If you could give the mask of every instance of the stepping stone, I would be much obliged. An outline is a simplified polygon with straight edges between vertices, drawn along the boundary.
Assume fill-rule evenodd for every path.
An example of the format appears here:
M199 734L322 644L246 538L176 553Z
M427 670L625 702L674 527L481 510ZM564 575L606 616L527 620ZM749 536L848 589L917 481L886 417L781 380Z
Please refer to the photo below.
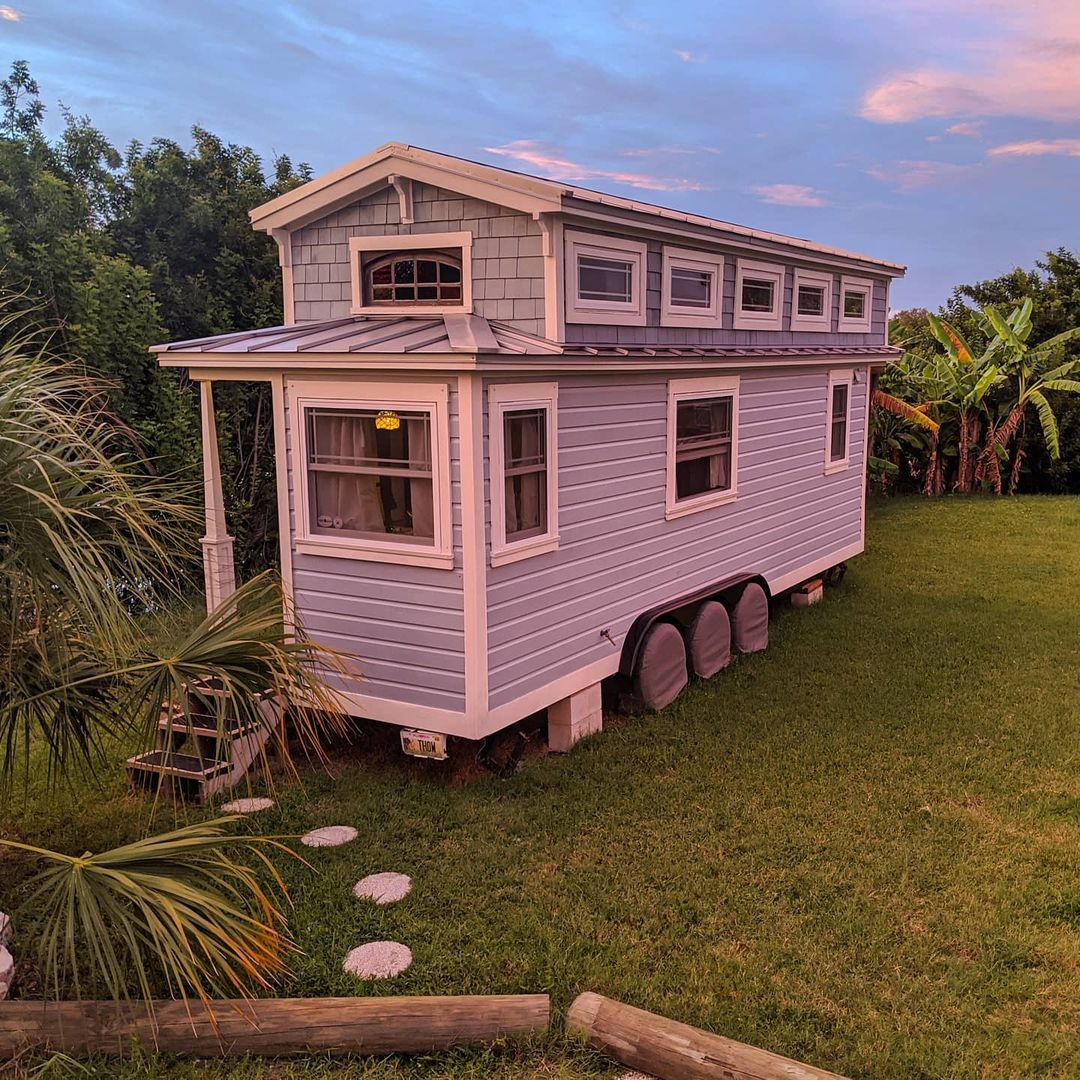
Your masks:
M302 837L301 841L304 845L317 848L338 846L354 840L358 836L356 828L349 826L342 826L338 825L319 828L309 832Z
M220 809L225 813L235 813L244 814L257 812L271 808L275 803L272 799L264 797L244 797L225 804Z
M412 954L408 947L400 943L388 941L368 942L351 950L343 963L343 971L363 979L381 979L396 976L408 968L412 962Z
M0 1000L6 999L14 979L14 960L11 954L5 946L0 945Z
M367 876L354 886L353 893L359 899L372 899L378 906L393 903L404 898L411 891L411 880L409 876L400 873L384 872Z
M651 1074L647 1074L635 1071L632 1071L621 1074L615 1080L657 1080Z

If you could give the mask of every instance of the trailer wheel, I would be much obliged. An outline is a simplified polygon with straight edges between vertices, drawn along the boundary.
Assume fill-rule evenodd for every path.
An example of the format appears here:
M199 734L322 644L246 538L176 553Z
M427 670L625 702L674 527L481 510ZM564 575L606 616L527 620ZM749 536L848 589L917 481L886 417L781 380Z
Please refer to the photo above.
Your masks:
M768 645L768 635L769 607L767 597L762 587L754 581L745 586L735 606L733 614L733 635L735 648L742 653L747 653L765 650Z
M723 604L714 600L705 600L694 615L687 629L687 640L691 666L698 677L708 678L727 666L731 658L731 628L729 615Z
M688 683L685 643L678 628L667 622L658 622L648 630L639 653L634 679L636 692L647 707L658 710L665 707L677 698Z
M846 573L847 567L844 561L824 572L823 579L826 585L833 587L840 585Z

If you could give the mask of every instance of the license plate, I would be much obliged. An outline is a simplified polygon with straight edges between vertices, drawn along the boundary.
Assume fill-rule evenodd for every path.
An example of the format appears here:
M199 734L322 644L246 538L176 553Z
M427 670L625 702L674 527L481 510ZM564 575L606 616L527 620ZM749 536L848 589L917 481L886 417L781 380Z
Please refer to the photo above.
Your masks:
M402 751L407 755L438 760L444 760L447 756L447 738L444 734L412 730L401 730L400 735Z

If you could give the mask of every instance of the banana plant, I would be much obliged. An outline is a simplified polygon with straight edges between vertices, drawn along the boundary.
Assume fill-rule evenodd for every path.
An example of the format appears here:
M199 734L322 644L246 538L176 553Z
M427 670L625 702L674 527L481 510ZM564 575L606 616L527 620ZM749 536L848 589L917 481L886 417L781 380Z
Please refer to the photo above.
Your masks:
M1011 461L1010 492L1016 492L1023 456L1022 446L1015 445L1029 406L1034 406L1046 448L1053 460L1060 458L1060 443L1056 417L1046 392L1080 393L1080 357L1063 360L1066 345L1080 339L1080 326L1070 329L1034 347L1027 344L1031 331L1032 302L1029 298L1005 317L992 305L983 310L985 324L994 334L992 344L997 354L997 365L1002 374L1002 382L1010 388L1010 398L1001 421L993 427L979 461L980 472L987 477L996 493L1002 491L1001 462Z

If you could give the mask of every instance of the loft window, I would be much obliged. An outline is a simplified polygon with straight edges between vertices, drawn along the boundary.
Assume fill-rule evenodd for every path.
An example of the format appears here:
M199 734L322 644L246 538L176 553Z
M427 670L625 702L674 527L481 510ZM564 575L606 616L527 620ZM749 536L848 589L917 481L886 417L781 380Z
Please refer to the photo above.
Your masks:
M378 538L425 545L434 544L434 516L431 414L425 411L320 408L307 411L307 460L309 503L309 531L311 535L353 539Z
M735 310L733 325L735 329L777 331L784 328L783 306L785 269L782 265L739 259L736 266Z
M625 238L572 231L565 233L566 283L566 317L568 322L616 325L645 325L644 281L647 249L646 243Z
M858 278L845 277L841 279L840 294L841 301L840 306L839 330L843 332L854 332L869 333L871 329L871 304L873 284L871 280Z
M741 304L743 312L771 312L774 305L774 291L775 285L772 280L760 278L745 278L742 285Z
M388 315L388 309L399 308L411 314L442 314L448 307L465 313L473 311L472 282L472 235L469 231L391 236L363 236L350 238L348 243L351 263L351 315Z
M443 252L421 251L397 253L373 258L365 263L366 288L365 299L367 304L435 304L460 305L463 297L461 259Z
M801 268L796 268L794 272L794 306L792 314L790 328L794 331L826 332L832 330L833 302L833 277L831 273Z
M830 372L828 381L827 404L827 416L825 458L825 472L829 473L846 469L849 463L849 448L852 372L848 371Z
M583 255L578 258L578 299L606 302L630 303L632 299L633 275L633 262L601 258Z
M662 261L661 326L702 327L721 327L721 297L723 282L723 257L708 252L664 246Z
M861 319L865 317L865 312L866 298L865 293L860 290L846 290L844 294L844 319Z
M495 566L555 550L558 545L556 418L557 414L557 383L508 383L491 385L488 390L491 476L491 564Z
M670 518L728 501L736 496L738 377L719 377L707 379L674 380L669 383L668 420L668 467L666 516Z
M797 314L816 317L823 316L825 311L825 287L815 285L800 285L798 290L797 303Z
M699 271L678 267L674 267L671 274L671 306L676 307L707 308L711 305L713 275L707 271Z

